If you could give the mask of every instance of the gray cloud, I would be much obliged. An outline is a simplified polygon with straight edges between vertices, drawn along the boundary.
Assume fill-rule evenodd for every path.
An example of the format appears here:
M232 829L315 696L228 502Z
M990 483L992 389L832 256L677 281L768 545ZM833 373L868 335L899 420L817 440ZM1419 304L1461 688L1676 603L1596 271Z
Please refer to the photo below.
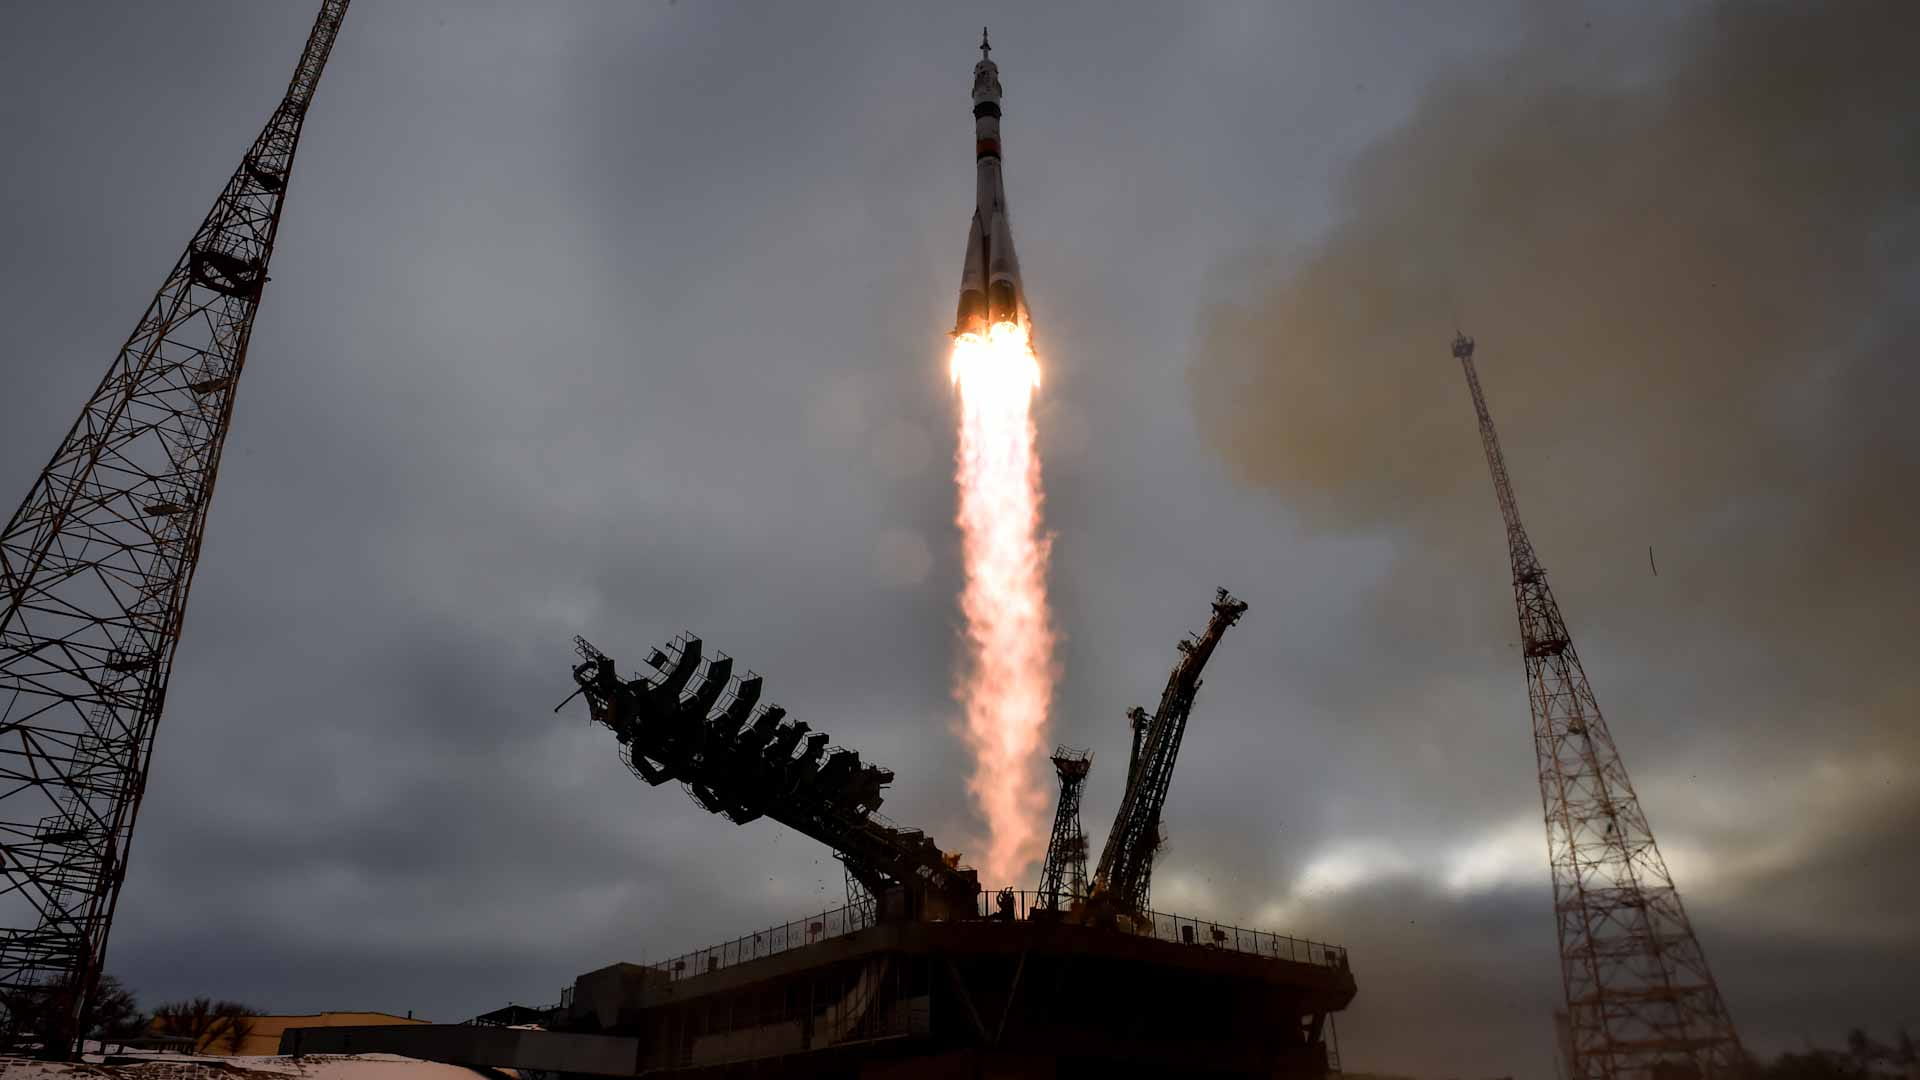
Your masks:
M814 843L760 823L737 829L630 777L576 710L556 717L574 632L625 658L686 627L765 674L770 698L900 773L887 811L965 849L977 842L950 696L957 581L943 329L971 192L965 88L978 21L991 21L1007 87L1008 179L1046 367L1041 419L1064 665L1054 734L1098 753L1085 813L1097 839L1114 809L1126 706L1151 699L1216 583L1254 604L1213 662L1173 787L1159 902L1351 944L1363 991L1342 1026L1350 1064L1440 1074L1546 1073L1546 1017L1556 991L1534 787L1492 508L1446 341L1455 312L1375 303L1395 340L1323 331L1300 353L1192 330L1200 306L1256 279L1216 273L1221 254L1266 240L1276 280L1384 201L1359 182L1401 162L1399 126L1435 107L1428 81L1541 34L1565 47L1568 94L1638 114L1632 80L1667 79L1666 16L1593 10L1599 46L1572 46L1516 3L1434 9L972 9L362 4L352 12L309 121L227 454L115 938L113 963L149 1001L204 992L280 1009L383 1008L448 1019L552 995L576 972L616 959L659 958L839 902L838 865ZM1509 275L1466 310L1516 459L1522 497L1624 747L1749 1039L1771 1047L1915 1014L1912 985L1878 959L1911 948L1867 850L1904 851L1912 697L1892 680L1911 581L1883 558L1884 589L1840 583L1821 626L1779 620L1819 576L1782 561L1794 543L1829 561L1842 541L1795 525L1846 500L1806 501L1805 472L1872 461L1887 409L1911 388L1872 351L1820 378L1822 417L1768 432L1810 452L1800 470L1684 515L1650 493L1640 441L1675 445L1688 482L1712 491L1727 458L1662 425L1700 423L1694 395L1627 426L1618 389L1566 416L1568 393L1518 369L1552 363ZM11 335L0 396L0 491L22 491L279 91L311 13L302 6L215 3L124 10L55 3L25 10L0 46L0 131L20 165L0 177L12 218L0 265ZM1232 417L1187 407L1186 354L1251 374L1311 351L1346 358L1315 371L1356 394L1399 372L1405 398L1354 418L1364 454L1330 497L1254 458L1282 499L1249 496L1208 445ZM1593 468L1593 444L1613 448L1623 478L1581 509L1533 468ZM1296 428L1336 406L1280 372L1251 396ZM1892 545L1912 535L1862 481L1839 479ZM1816 265L1875 288L1890 280L1815 250ZM1770 352L1754 349L1765 396L1785 394ZM1663 577L1642 580L1645 541L1659 545ZM1892 340L1884 303L1853 308ZM1794 978L1826 1000L1796 1014Z
M1818 999L1829 1026L1849 1007L1888 1025L1912 1014L1915 986L1860 958L1916 944L1897 881L1915 872L1898 824L1920 810L1912 716L1920 694L1904 656L1917 631L1911 552L1920 528L1909 493L1920 476L1920 442L1902 414L1920 389L1909 361L1920 334L1906 302L1920 266L1915 178L1920 172L1919 102L1898 40L1920 28L1904 5L1843 4L1815 10L1735 4L1699 12L1652 40L1579 20L1539 28L1524 48L1437 77L1403 124L1371 145L1341 175L1334 225L1310 242L1246 254L1217 272L1188 377L1199 427L1243 482L1275 493L1307 532L1385 548L1380 578L1351 617L1386 666L1336 665L1319 676L1316 696L1337 708L1431 716L1426 733L1386 720L1369 752L1443 770L1461 789L1440 798L1456 813L1495 802L1494 772L1525 769L1513 753L1489 761L1476 721L1455 711L1497 707L1512 718L1506 739L1523 740L1520 687L1474 687L1471 673L1498 663L1518 676L1498 524L1466 394L1446 344L1457 326L1479 337L1479 366L1534 539L1557 583L1625 752L1753 1046L1777 1050L1792 1032L1785 1000ZM1834 967L1793 991L1763 968L1818 943L1855 956L1896 1005L1866 1006Z
M1639 580L1646 539L1665 550L1667 588L1691 616L1727 633L1764 636L1791 622L1818 644L1792 650L1821 667L1840 651L1891 661L1902 636L1858 609L1905 619L1914 579L1898 571L1920 523L1906 497L1920 451L1897 411L1915 390L1907 356L1917 329L1898 304L1914 273L1915 94L1894 39L1909 10L1843 4L1818 13L1766 8L1724 9L1686 26L1640 67L1603 66L1554 40L1438 82L1403 128L1369 149L1345 175L1342 221L1299 258L1222 276L1243 298L1209 308L1191 379L1203 430L1248 480L1282 493L1311 526L1398 533L1419 548L1485 549L1487 497L1445 342L1457 324L1479 332L1489 396L1514 460L1522 504L1544 532L1565 520L1579 525L1544 544L1548 560L1608 559Z

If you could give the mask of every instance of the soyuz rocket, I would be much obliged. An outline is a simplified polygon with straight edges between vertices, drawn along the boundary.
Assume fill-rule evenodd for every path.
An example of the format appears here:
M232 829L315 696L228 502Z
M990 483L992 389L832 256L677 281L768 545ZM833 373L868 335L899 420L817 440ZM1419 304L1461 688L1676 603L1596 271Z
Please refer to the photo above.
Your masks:
M1031 326L1026 297L1012 240L1001 170L1001 146L999 136L1001 86L996 65L990 60L990 44L983 28L980 61L975 65L972 95L976 142L976 206L969 234L962 276L954 335L976 333L984 336L990 326L1007 321L1027 330Z

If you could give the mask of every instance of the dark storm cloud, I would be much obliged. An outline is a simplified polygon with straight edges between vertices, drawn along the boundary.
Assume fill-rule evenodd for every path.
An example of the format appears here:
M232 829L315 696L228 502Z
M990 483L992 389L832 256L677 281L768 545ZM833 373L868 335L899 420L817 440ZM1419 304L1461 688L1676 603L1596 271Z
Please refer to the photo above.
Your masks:
M1219 256L1265 236L1284 248L1351 235L1354 206L1329 200L1351 159L1405 119L1437 67L1485 58L1537 29L1525 6L1278 11L1264 6L971 8L360 4L351 12L309 118L226 456L115 938L113 963L148 1000L205 992L279 1009L380 1008L454 1020L511 999L550 999L575 973L618 959L657 959L840 901L839 867L818 845L761 821L738 829L630 776L575 706L556 718L575 632L626 659L684 627L766 675L769 698L900 773L886 810L965 850L977 842L948 692L955 649L950 404L940 365L972 185L966 88L979 21L993 22L1007 94L1008 183L1045 366L1041 422L1064 664L1054 735L1098 752L1085 815L1097 843L1116 802L1125 706L1151 701L1216 583L1254 604L1213 661L1173 786L1158 902L1351 944L1363 991L1343 1025L1350 1063L1434 1074L1546 1073L1556 977L1531 767L1492 513L1445 337L1376 303L1413 351L1320 335L1361 387L1403 356L1406 402L1431 403L1400 461L1373 427L1334 530L1309 484L1275 482L1287 499L1248 498L1202 440L1229 416L1189 411L1181 359ZM1798 1039L1779 970L1789 963L1836 1004L1806 1023L1829 1040L1908 1001L1893 973L1848 998L1843 973L1908 940L1860 864L1913 806L1904 769L1855 769L1861 758L1911 763L1894 723L1914 699L1885 680L1845 691L1822 630L1802 657L1718 646L1723 594L1749 595L1754 635L1779 634L1743 562L1818 536L1788 532L1802 487L1782 488L1779 519L1756 531L1744 501L1708 536L1632 493L1578 518L1524 470L1520 492L1735 1008L1757 1039ZM0 128L17 166L0 176L11 218L0 265L11 334L0 413L0 491L22 491L278 93L312 14L304 5L213 3L112 9L57 3L26 9L0 47ZM1514 367L1550 362L1503 317L1469 308L1514 452L1541 446L1551 394ZM1666 25L1606 9L1570 94L1628 109L1673 66L1634 58ZM1910 634L1879 594L1848 594L1863 668ZM1836 441L1880 438L1878 421L1803 424L1810 449L1857 463ZM1443 482L1398 513L1379 479L1431 464ZM1640 577L1638 520L1660 521L1661 592ZM1267 400L1274 420L1309 425L1331 402ZM1832 414L1865 397L1852 379L1822 375ZM1224 336L1221 358L1297 356ZM1591 459L1573 427L1554 463ZM1810 907L1847 912L1845 932L1824 928ZM1858 824L1857 843L1833 843L1830 820ZM1369 151L1391 172L1400 135ZM1860 521L1899 524L1863 497Z

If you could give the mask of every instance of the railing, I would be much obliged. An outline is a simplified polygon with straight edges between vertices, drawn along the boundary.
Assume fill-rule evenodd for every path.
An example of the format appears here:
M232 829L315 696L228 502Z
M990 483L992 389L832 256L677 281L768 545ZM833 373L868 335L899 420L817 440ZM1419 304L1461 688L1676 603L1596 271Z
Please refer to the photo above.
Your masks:
M1344 969L1348 963L1344 947L1219 922L1160 912L1145 912L1135 919L1120 919L1118 930L1166 942L1308 964ZM875 922L873 906L847 905L648 965L675 980L713 972L737 964L776 955L871 927ZM1028 919L1039 907L1040 893L1033 891L980 894L980 914L986 918ZM1011 897L1010 916L1000 909L1000 896Z
M782 924L648 966L676 980L714 971L740 963L775 955L867 928L874 924L873 906L869 904L843 906L806 918Z
M1121 918L1118 927L1121 931L1176 944L1183 944L1329 967L1346 968L1346 950L1342 947L1195 917L1148 911L1133 919ZM1036 891L1011 891L1013 919L1026 920L1040 906L1041 894ZM1005 918L1000 898L1010 894L981 892L980 911L983 916Z

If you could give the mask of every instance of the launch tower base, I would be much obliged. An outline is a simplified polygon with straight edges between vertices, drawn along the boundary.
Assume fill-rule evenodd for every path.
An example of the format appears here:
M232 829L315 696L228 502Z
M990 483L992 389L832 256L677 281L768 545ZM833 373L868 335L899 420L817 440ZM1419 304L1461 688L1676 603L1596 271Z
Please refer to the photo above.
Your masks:
M579 977L555 1026L638 1039L639 1072L690 1077L1046 1077L1153 1075L1284 1078L1325 1076L1330 1064L1327 1018L1355 997L1355 984L1343 949L1169 916L1150 916L1133 931L1083 926L1041 910L1025 918L883 922L779 953L726 964L725 948L651 967L620 964Z

